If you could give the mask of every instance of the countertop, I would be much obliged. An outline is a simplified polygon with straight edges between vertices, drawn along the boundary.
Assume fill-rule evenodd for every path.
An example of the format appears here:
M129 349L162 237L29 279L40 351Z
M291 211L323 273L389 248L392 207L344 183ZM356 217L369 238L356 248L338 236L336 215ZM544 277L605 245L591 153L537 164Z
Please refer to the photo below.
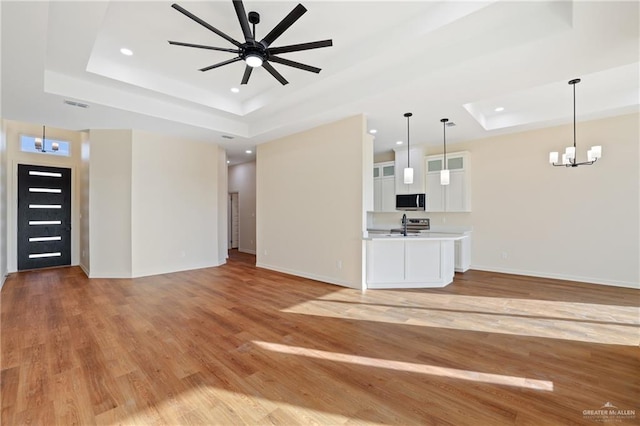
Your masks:
M437 240L459 240L467 237L467 233L448 233L425 231L418 233L409 234L405 236L401 234L392 233L368 232L367 235L363 236L363 240L397 240L401 239L406 240L428 240L432 241Z

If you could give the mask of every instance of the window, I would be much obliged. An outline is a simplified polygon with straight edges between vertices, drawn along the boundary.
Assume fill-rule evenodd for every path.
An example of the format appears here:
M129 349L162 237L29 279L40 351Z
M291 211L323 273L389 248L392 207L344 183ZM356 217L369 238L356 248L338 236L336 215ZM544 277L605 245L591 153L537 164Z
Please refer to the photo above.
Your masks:
M38 153L61 156L70 156L70 146L69 142L50 139L46 138L44 141L44 145L41 144L43 138L34 136L20 135L21 145L21 151L25 152Z

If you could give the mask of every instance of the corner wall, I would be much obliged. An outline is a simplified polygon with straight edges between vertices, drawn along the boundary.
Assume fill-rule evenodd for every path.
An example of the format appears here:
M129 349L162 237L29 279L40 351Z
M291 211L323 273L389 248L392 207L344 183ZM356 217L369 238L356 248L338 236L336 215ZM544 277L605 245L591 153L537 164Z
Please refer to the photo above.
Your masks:
M373 161L372 139L366 136L366 121L363 115L359 115L260 145L257 152L257 266L349 287L362 288L362 260L363 250L362 233L366 228L366 210L372 207L371 196L365 194Z
M241 252L256 254L256 161L236 165L229 167L229 180L228 193L238 193L239 201L239 245L238 250Z
M220 265L218 241L220 237L218 228L219 214L226 206L219 206L218 193L220 151L218 145L139 131L133 131L133 140L131 199L132 245L132 276L137 277Z
M132 132L128 130L90 130L89 136L90 144L90 162L89 175L90 185L88 198L90 217L89 227L90 241L90 265L89 269L91 278L128 278L132 276L132 222L131 218L132 204Z

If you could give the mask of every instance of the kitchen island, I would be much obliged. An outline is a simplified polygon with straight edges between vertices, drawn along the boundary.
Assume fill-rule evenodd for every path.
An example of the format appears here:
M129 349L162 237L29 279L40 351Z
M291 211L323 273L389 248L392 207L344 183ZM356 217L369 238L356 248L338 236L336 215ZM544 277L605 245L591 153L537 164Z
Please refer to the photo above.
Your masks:
M463 234L435 233L430 232L404 235L400 234L378 234L370 233L363 238L366 242L366 275L367 289L432 288L444 287L453 281L455 265L455 242L468 237Z

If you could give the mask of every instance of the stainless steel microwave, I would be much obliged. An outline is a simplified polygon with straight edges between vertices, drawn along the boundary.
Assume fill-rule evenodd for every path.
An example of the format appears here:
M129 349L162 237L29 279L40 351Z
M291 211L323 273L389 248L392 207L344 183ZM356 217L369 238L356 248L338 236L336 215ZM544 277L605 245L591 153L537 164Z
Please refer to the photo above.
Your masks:
M420 210L425 210L426 202L426 193L420 193L418 194L400 194L396 195L396 210L409 210L413 211Z

